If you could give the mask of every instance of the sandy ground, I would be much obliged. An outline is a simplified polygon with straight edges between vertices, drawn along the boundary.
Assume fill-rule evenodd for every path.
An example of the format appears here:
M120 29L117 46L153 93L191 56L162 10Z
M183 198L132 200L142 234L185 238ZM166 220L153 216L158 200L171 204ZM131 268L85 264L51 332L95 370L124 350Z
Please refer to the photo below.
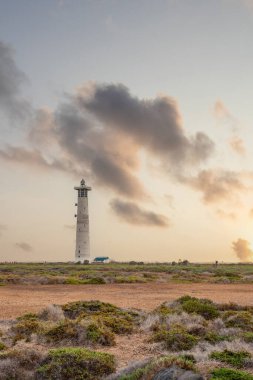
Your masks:
M0 287L0 319L9 319L14 318L28 312L37 312L50 304L62 304L73 301L80 300L99 300L112 303L121 307L130 307L148 310L153 309L164 301L171 301L183 295L187 294L198 297L205 297L213 300L216 302L234 302L244 305L253 305L253 284L247 284L170 284L166 283L160 284L149 283L145 284L116 284L94 285L9 285Z

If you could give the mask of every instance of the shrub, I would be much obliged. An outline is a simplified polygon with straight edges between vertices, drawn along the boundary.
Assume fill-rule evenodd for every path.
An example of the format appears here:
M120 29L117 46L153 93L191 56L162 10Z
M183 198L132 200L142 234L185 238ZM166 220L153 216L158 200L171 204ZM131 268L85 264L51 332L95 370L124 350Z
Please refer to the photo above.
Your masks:
M204 336L204 338L205 340L210 343L213 344L226 340L228 340L228 337L223 335L220 335L214 332L210 331Z
M44 334L48 341L55 342L53 343L58 343L64 340L75 341L79 340L78 339L78 326L75 322L66 320L63 322L61 322L54 326L48 329Z
M74 319L80 316L80 315L84 316L91 315L97 315L101 313L106 314L114 313L119 314L121 313L121 309L111 304L98 301L76 301L78 302L74 302L63 305L62 308L66 317L73 319Z
M173 309L166 305L166 303L164 303L162 304L153 311L155 312L162 316L167 316L169 314L173 313Z
M219 368L212 371L212 375L210 379L211 380L253 380L253 375L250 374L246 372L232 369L228 368Z
M6 347L4 343L2 342L0 342L0 351L2 351L6 349Z
M133 329L134 327L132 319L125 317L115 316L117 317L111 316L106 316L102 318L102 323L106 326L110 328L114 333L119 334L129 334L133 332Z
M244 351L235 352L227 350L226 350L219 352L215 351L211 353L209 357L212 359L225 363L238 368L242 368L244 366L245 360L251 357L251 356L248 352Z
M21 367L27 370L32 370L39 364L43 357L43 354L39 351L34 349L28 348L24 349L20 349L22 350L14 349L10 350L3 354L2 358L9 359L10 359L14 362L15 362L17 367Z
M223 315L222 317L225 323L226 327L234 327L241 328L245 330L253 328L252 317L251 313L247 311L237 311L239 312L231 311L226 311Z
M158 332L154 333L152 339L157 342L163 342L168 350L174 351L189 350L193 348L193 346L197 344L198 340L195 336L188 333L182 328L180 327L175 327L169 330L162 329Z
M30 319L28 319L30 318L19 321L15 326L12 327L12 332L14 332L14 341L17 341L23 339L29 340L32 334L36 333L40 333L43 331L44 327L38 320Z
M89 324L86 328L86 339L88 342L100 344L106 346L111 346L115 344L115 340L114 335L111 331L107 329L104 326L100 326L96 323L94 322Z
M243 334L242 337L247 343L253 343L253 332L247 332Z
M181 357L177 358L173 356L164 356L153 359L145 364L145 363L140 367L134 369L127 373L124 372L121 376L116 376L116 380L152 380L156 374L160 371L173 365L183 369L190 370L194 369L193 362L188 360Z
M38 316L34 313L27 313L17 318L18 321L33 321L38 320Z
M211 301L203 299L198 299L193 297L185 296L180 299L180 302L184 311L191 314L191 313L195 313L200 315L209 320L213 319L219 316L219 312L216 307Z
M42 364L36 371L36 380L53 380L57 379L66 380L96 380L104 378L115 371L115 361L113 356L109 354L91 351L83 348L63 348L59 349L50 350L47 357Z
M107 346L111 346L115 344L114 334L107 328L96 320L88 319L90 320L80 322L68 320L63 321L52 327L48 330L44 334L48 341L54 343L59 343L64 342L68 345L75 344L79 345L82 344L99 344Z
M116 276L114 280L115 283L146 283L147 281L148 280L142 277L135 276L131 275L133 276Z

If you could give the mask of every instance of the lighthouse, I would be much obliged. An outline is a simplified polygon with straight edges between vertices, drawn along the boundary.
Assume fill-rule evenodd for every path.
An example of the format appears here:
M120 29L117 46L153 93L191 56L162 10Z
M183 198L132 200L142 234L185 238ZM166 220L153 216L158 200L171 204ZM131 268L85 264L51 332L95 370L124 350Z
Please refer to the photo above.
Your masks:
M89 233L89 224L88 201L88 193L91 189L91 187L86 186L84 179L82 179L79 186L73 188L78 191L78 199L76 204L77 208L77 214L74 216L77 218L76 227L76 243L75 258L75 262L79 262L83 263L86 260L90 261L90 256Z

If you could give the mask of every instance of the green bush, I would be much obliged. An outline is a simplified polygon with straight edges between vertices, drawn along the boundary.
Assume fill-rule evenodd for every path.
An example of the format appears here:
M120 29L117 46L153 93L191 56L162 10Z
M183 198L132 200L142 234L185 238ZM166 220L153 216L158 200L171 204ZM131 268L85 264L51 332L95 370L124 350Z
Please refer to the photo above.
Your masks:
M29 313L25 314L17 318L18 321L33 321L38 320L38 316L34 313Z
M217 333L210 331L204 336L204 340L205 340L210 343L213 344L226 340L230 340L232 338L230 337L229 337L217 334Z
M241 328L245 330L253 328L253 320L252 315L250 312L246 311L225 311L222 317L225 323L226 327L232 327Z
M232 352L234 351L225 350L221 352L213 352L208 356L212 359L228 364L237 368L241 368L244 366L245 360L251 357L250 353L244 351Z
M0 342L0 351L2 351L6 349L6 347L4 343L2 342Z
M219 312L216 307L211 301L203 299L198 299L193 297L185 296L180 299L180 303L182 307L183 310L188 313L194 313L198 314L202 316L206 319L209 320L214 319L219 316Z
M116 276L114 280L115 283L146 283L147 281L147 279L145 278L132 275L130 276Z
M117 315L121 313L122 313L121 309L111 304L98 301L76 301L78 302L74 302L63 305L62 308L66 317L73 319L74 319L80 316L96 315L103 314L110 314L112 313Z
M115 316L117 317L112 316L108 315L110 316L106 316L101 319L102 323L109 328L110 328L110 330L117 334L129 334L133 332L134 326L132 319L122 316Z
M12 331L15 333L14 340L15 341L23 339L29 340L31 334L36 333L41 333L44 329L44 327L42 323L36 320L28 318L20 321L15 325L12 327Z
M99 324L97 320L90 319L80 323L76 321L68 320L61 322L47 330L44 335L49 342L55 343L59 343L65 341L69 344L78 344L76 345L85 344L99 344L107 346L111 346L115 344L115 340L114 335L107 327L102 324Z
M247 332L243 334L242 337L247 343L253 343L253 332Z
M86 338L88 342L100 344L106 346L111 346L115 344L115 340L114 335L111 331L107 329L103 326L99 326L97 323L93 322L92 324L92 322L86 326Z
M70 277L65 280L66 285L67 284L74 285L94 284L105 284L106 282L103 278L99 277L90 278L82 279L74 277Z
M212 375L210 379L211 380L253 380L253 375L250 374L246 372L232 369L228 368L219 368L212 371Z
M198 340L198 338L188 333L182 328L178 327L175 327L169 330L162 329L157 332L156 331L153 335L152 340L158 342L163 342L168 350L174 351L189 350L193 348L193 346L197 344Z
M58 349L50 350L47 357L39 368L37 369L35 378L38 380L53 380L57 379L66 380L96 380L103 379L108 375L114 372L116 367L114 357L110 354L91 351L83 348L62 348Z
M163 304L162 304L154 310L154 312L159 314L160 315L165 317L166 316L172 313L173 313L173 309L165 304L164 302Z
M58 343L64 340L69 340L70 342L78 339L78 334L79 336L78 330L78 326L75 322L66 320L62 322L60 322L47 330L44 334L48 341L55 343Z

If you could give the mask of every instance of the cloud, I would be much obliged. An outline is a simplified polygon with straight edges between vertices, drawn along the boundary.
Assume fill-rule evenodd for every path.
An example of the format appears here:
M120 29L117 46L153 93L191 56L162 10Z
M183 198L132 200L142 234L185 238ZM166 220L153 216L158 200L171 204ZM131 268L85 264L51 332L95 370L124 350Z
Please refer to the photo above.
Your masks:
M216 212L218 216L222 219L226 219L235 220L236 218L236 214L233 212L228 212L221 209L218 209Z
M7 226L4 224L0 224L0 236L2 236L2 234L6 229L7 231Z
M19 118L25 116L29 108L28 104L22 97L20 93L20 88L22 84L26 81L26 77L17 67L15 61L13 57L13 51L9 45L7 45L0 41L0 109L10 117L12 118L15 117Z
M232 247L237 256L240 260L240 261L245 262L251 261L253 258L253 252L251 248L250 247L250 243L246 240L239 238L238 240L232 243Z
M205 133L199 132L191 136L187 134L183 127L182 118L175 100L168 96L160 95L150 99L142 99L132 95L127 87L122 84L108 84L90 83L83 86L73 95L66 95L54 110L44 109L33 109L30 105L30 129L27 136L27 144L23 146L6 146L0 150L0 159L14 163L49 170L59 170L77 176L85 176L96 185L105 187L120 195L136 200L146 200L151 199L144 185L139 178L139 172L141 164L140 156L144 151L149 158L153 158L169 172L175 171L198 165L205 161L211 156L214 149L214 143ZM8 110L10 114L18 114L26 108L20 93L21 86L25 80L25 76L17 67L13 58L13 53L10 47L1 42L0 49L0 101L3 108Z
M246 186L242 179L242 173L238 173L233 171L224 170L220 169L221 170L208 169L210 170L201 170L196 177L181 178L181 181L193 188L199 191L203 194L203 201L206 203L214 203L218 202L231 200L233 201L237 200L238 196L242 191L246 190Z
M74 174L80 176L82 173L77 170L78 169L73 166L72 162L62 158L56 159L54 158L49 160L45 158L39 150L35 149L31 150L21 147L7 146L4 150L0 150L0 159L4 160L11 163L16 163L30 166L31 167L47 170L49 169L52 170L52 169L56 170L63 171Z
M244 141L239 137L238 136L234 136L230 139L229 144L233 151L239 155L244 156L246 154L246 150L244 145Z
M239 125L238 121L233 115L230 111L221 100L219 100L215 102L213 112L216 119L221 122L228 126L234 131L236 131L238 129L238 125Z
M214 105L214 116L219 119L230 119L232 116L229 110L228 109L221 100L217 100Z
M122 220L130 224L139 225L153 226L162 227L169 227L169 222L168 218L163 215L154 213L155 212L145 210L141 208L136 204L131 202L126 202L119 199L113 199L110 204L115 214Z
M128 88L121 84L94 84L80 89L77 98L80 105L87 110L109 129L117 132L121 132L124 136L130 136L137 145L144 147L149 151L157 155L165 155L173 164L183 162L195 163L204 160L209 157L213 150L214 144L207 135L201 132L188 138L182 126L182 119L175 100L167 96L158 96L153 99L140 99L130 94Z
M31 252L33 249L28 243L24 242L19 242L21 243L16 243L15 245L22 250L26 252Z

